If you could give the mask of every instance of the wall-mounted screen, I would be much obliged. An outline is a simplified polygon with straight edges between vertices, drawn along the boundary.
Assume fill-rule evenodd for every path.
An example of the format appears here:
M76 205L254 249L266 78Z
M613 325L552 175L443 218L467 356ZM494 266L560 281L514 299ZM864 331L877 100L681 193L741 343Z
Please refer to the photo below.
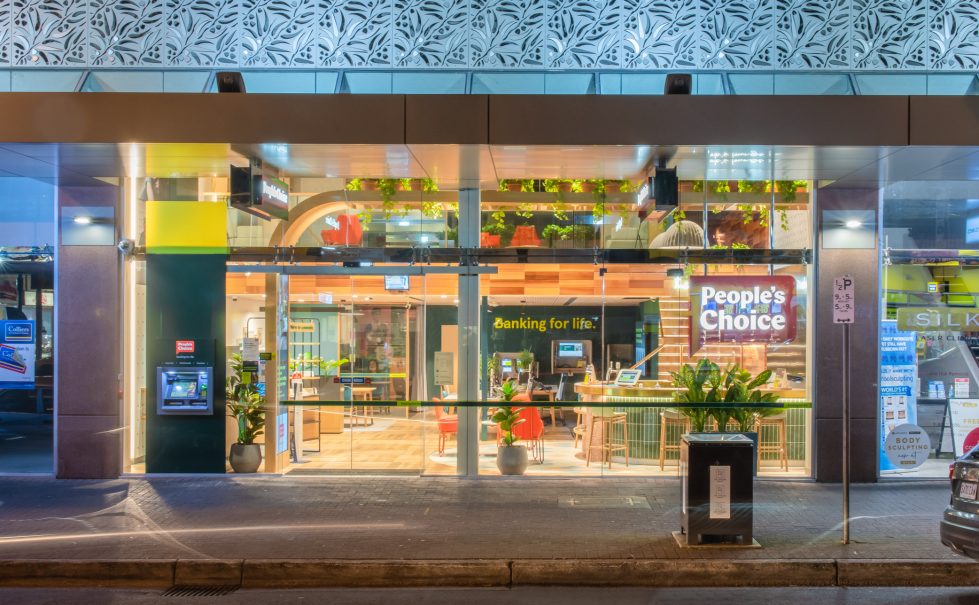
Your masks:
M569 342L558 342L557 349L557 355L560 357L570 357L579 358L584 356L584 343L580 341L573 341Z
M404 275L390 275L384 277L385 290L392 291L406 291L410 289L410 281L408 276Z

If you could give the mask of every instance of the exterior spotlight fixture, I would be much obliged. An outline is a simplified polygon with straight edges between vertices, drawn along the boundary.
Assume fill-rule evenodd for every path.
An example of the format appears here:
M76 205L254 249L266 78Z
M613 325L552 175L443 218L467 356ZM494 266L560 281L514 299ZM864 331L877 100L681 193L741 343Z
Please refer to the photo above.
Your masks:
M672 268L668 269L666 273L667 277L676 278L684 278L684 269L678 267L676 268Z
M664 86L664 95L690 95L692 88L692 78L691 74L683 73L676 73L674 74L667 74Z
M861 221L853 219L845 221L845 227L851 229L857 229L863 226Z
M81 225L90 225L93 221L92 217L88 216L75 216L73 219L73 223Z
M246 90L244 81L241 72L217 72L216 79L217 88L219 93L245 93Z

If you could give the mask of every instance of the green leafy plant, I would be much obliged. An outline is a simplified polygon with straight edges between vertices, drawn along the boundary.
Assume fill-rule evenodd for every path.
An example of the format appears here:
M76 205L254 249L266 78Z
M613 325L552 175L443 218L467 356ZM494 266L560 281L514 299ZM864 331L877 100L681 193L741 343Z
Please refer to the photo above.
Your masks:
M363 183L363 179L359 178L354 178L349 180L345 186L345 189L351 191L358 191L363 190L364 185Z
M520 352L517 358L517 363L519 368L524 371L529 371L533 362L534 358L533 353L529 350L525 349Z
M422 191L427 193L438 192L439 188L434 180L430 178L422 178Z
M502 443L508 446L515 444L519 439L513 432L514 427L526 421L519 416L522 408L510 406L502 406L497 409L491 420L499 425L499 430L503 431ZM511 380L507 380L501 385L500 394L504 402L510 402L517 393L517 387Z
M421 212L423 216L433 219L438 219L442 217L444 209L442 202L428 201L421 201Z
M509 191L509 185L519 183L521 192L534 192L534 179L504 179L500 181L499 191Z
M532 203L526 202L522 202L517 205L517 209L514 214L519 217L528 220L532 219L534 215L533 212L534 207Z
M722 381L720 367L706 359L701 359L694 368L685 363L678 371L670 373L673 385L683 390L674 392L674 402L688 404L679 408L680 413L689 419L693 432L703 432L710 417L710 405L696 405L721 402L719 391Z
M681 407L680 411L690 420L694 431L703 431L709 418L713 417L719 430L724 430L729 420L734 420L743 433L751 430L757 417L781 411L776 408L753 405L778 402L778 396L774 393L762 393L759 387L767 383L772 374L771 370L764 370L753 378L750 372L734 363L723 370L709 360L701 359L694 368L687 364L671 374L674 386L685 390L674 393L674 400L680 403L708 405L693 407ZM708 404L728 404L723 406L712 406ZM739 403L748 405L734 406Z
M568 240L572 238L574 234L574 225L561 226L554 224L547 224L542 231L542 236L546 239L553 239Z
M807 186L807 181L803 180L781 180L775 181L775 185L782 197L783 201L787 202L791 202L795 200L795 195L798 189L802 188Z
M381 194L382 202L381 207L384 213L384 216L387 220L393 216L395 209L395 205L393 198L397 190L397 179L382 178L384 179L378 179L378 190Z
M229 415L235 419L238 429L237 443L245 445L253 444L255 439L264 432L265 419L264 398L259 393L256 385L249 380L244 381L244 363L240 354L234 354L231 360L230 371L226 381L226 405Z

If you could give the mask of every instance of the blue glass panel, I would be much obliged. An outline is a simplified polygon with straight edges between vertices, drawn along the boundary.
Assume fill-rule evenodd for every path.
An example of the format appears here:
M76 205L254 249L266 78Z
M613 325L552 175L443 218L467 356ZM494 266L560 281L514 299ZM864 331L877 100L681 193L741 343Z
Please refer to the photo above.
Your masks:
M312 94L316 92L315 72L302 72L282 70L275 72L270 71L252 72L242 72L247 93L273 93Z
M858 74L854 76L859 95L923 95L927 93L927 80L925 75L921 74Z
M164 81L163 72L159 71L146 72L142 71L93 71L88 74L81 88L81 92L164 92Z
M392 94L393 78L392 72L350 72L342 74L344 79L341 86L341 92L356 94Z
M544 78L544 74L538 73L477 73L473 75L472 94L544 94L546 90Z
M927 76L927 95L951 95L958 96L979 94L979 76L971 74L932 74Z
M392 89L395 94L465 94L466 74L457 72L396 72L393 77L393 85Z
M697 74L693 75L693 89L696 95L722 95L726 94L723 81L723 75L718 73L706 73L704 74Z
M316 72L316 92L320 94L334 94L337 90L337 85L340 74L337 72Z
M0 181L0 246L39 246L55 244L55 188L51 183L32 178L22 177L2 177Z
M853 92L849 77L844 74L775 74L774 79L774 94L779 95L852 95Z
M8 70L0 70L0 92L10 92L11 86L11 72Z
M729 80L731 87L730 94L743 95L769 95L773 94L774 88L774 74L732 74L729 75Z
M634 95L659 95L663 94L666 76L666 73L645 73L643 74L623 74L622 79L622 93Z
M211 72L203 71L199 72L187 71L164 72L164 92L203 93Z
M27 71L16 70L11 74L11 92L74 92L77 88L79 81L85 72L78 70L69 70L65 71L57 70L44 71L38 70L31 70Z
M599 78L600 90L601 94L606 94L613 95L622 94L622 74L602 73L597 77Z
M595 94L595 89L593 74L587 73L550 73L545 75L545 94L563 94L576 95Z

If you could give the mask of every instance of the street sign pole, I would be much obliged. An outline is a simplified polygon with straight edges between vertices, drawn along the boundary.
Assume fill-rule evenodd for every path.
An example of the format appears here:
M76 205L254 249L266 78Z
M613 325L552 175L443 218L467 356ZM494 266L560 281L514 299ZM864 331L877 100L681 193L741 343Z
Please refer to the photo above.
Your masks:
M843 342L842 359L843 371L842 414L843 464L842 473L843 495L843 544L849 544L850 540L849 514L850 494L850 353L850 326L853 322L855 317L854 292L854 281L850 275L834 278L833 305L833 315L834 323L843 324Z

